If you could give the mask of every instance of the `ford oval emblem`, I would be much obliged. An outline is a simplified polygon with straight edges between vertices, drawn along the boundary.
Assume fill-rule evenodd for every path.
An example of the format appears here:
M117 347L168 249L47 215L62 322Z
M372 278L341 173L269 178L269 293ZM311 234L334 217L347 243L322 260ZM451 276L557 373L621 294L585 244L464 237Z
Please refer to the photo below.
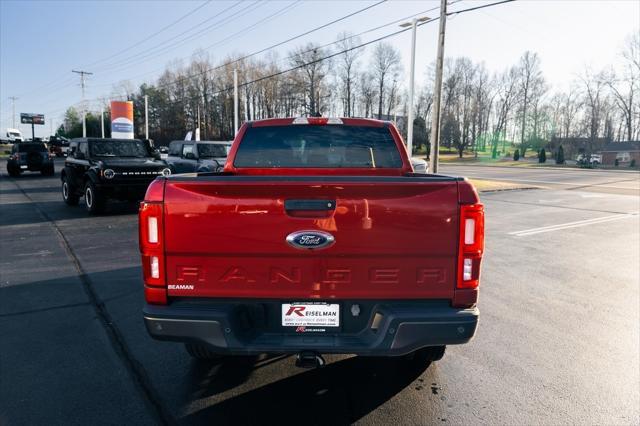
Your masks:
M298 249L318 249L327 247L331 245L336 241L332 234L320 231L310 230L308 231L299 231L289 234L286 238L287 243Z

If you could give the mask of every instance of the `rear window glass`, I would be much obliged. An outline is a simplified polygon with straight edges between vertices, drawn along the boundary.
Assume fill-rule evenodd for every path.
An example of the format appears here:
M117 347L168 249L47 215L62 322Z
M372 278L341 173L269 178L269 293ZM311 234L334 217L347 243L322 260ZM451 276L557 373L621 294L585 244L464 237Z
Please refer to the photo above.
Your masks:
M238 147L233 166L240 167L275 168L281 167L315 168L402 168L402 161L394 140L388 128L384 127L350 126L341 125L290 125L286 126L249 127Z
M198 147L198 153L199 157L203 158L212 157L226 157L228 152L228 147L224 145L220 144L198 144L197 149Z
M92 141L90 145L91 154L96 157L145 157L149 155L146 147L142 141L134 139L129 140L105 139L106 140Z
M22 143L18 145L18 151L21 152L46 152L47 150L44 144L28 144Z

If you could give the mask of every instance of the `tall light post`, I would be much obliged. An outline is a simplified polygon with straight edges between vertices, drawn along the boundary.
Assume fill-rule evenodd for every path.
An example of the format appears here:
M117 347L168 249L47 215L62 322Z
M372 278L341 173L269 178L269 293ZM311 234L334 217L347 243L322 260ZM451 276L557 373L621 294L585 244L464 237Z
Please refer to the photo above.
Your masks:
M415 63L416 33L418 22L425 22L431 19L425 16L426 17L414 18L411 22L407 22L400 24L400 27L412 27L411 63L410 68L409 97L407 131L407 149L410 157L412 156L413 142L414 100L414 81Z
M12 101L12 125L15 130L16 126L16 124L15 117L16 119L15 110L15 102L18 98L19 97L12 96L8 98Z
M234 69L233 72L234 94L234 138L236 134L237 136L238 130L238 120L239 122L238 113L238 78L237 69Z

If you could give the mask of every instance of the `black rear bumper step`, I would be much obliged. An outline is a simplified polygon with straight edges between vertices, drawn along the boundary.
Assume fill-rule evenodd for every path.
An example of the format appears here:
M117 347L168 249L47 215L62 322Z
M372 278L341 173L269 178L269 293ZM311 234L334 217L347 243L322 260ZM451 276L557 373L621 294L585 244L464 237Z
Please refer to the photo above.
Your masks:
M205 344L214 352L225 354L293 353L304 351L314 351L320 353L395 356L403 355L424 347L467 343L472 338L477 327L479 313L477 309L455 309L442 303L406 301L362 301L364 318L360 319L356 327L345 325L340 332L313 333L307 332L289 332L277 327L265 327L259 324L237 320L238 306L250 306L263 303L259 301L246 303L226 302L217 299L211 303L179 303L166 306L146 305L143 310L145 325L150 335L155 339ZM374 328L374 316L382 316ZM347 323L349 316L344 313L343 318ZM280 301L268 301L279 306ZM359 301L343 302L344 304L355 303Z

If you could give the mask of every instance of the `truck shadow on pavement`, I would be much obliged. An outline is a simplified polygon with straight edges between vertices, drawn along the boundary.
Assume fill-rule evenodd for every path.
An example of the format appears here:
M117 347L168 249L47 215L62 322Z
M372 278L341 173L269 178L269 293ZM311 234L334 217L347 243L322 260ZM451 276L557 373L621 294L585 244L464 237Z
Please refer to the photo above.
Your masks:
M306 424L350 424L362 418L399 393L423 374L428 367L429 363L417 364L404 362L400 359L353 357L332 363L323 368L306 371L229 398L183 417L179 422L189 424L246 424L280 424L288 421L301 420ZM254 366L250 359L242 363L231 359L220 363L217 376L213 375L199 385L208 387L199 391L201 398L238 385L240 380L253 372ZM204 367L202 363L193 362L193 377L202 377ZM233 384L225 381L232 377ZM243 373L239 367L246 369Z

